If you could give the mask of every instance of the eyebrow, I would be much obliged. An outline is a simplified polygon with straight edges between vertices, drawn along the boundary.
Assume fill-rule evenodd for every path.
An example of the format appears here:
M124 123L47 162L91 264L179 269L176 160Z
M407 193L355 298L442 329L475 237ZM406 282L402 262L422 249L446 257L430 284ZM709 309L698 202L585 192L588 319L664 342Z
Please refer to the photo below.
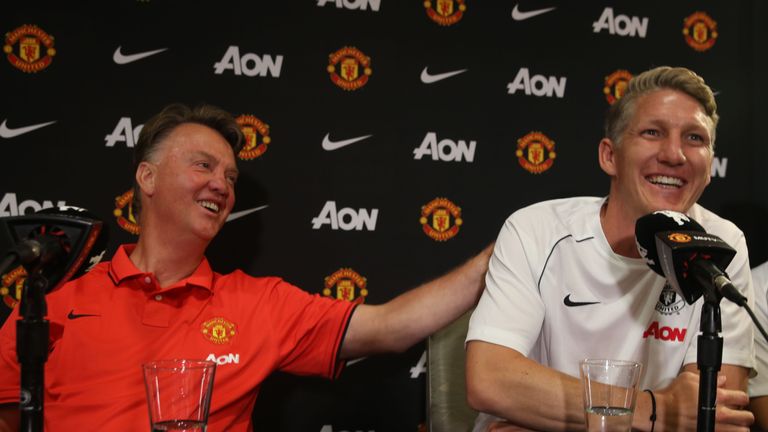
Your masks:
M206 151L202 150L196 150L192 152L191 151L190 155L192 159L197 159L195 158L201 157L205 158L209 160L217 160L217 158L212 154ZM232 174L239 176L239 169L236 167L226 170L227 173Z

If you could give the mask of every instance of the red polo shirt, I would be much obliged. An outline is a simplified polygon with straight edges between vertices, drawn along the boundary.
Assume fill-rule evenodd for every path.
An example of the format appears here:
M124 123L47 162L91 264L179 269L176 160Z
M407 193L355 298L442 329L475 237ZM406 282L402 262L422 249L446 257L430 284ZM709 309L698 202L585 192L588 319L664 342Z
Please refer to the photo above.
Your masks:
M51 339L51 352L45 368L45 425L47 431L95 430L144 431L150 427L141 367L147 361L172 358L217 359L217 366L209 420L209 431L251 431L251 413L261 382L274 370L303 375L317 375L334 378L342 366L337 357L354 305L309 294L275 277L255 278L238 271L225 275L213 272L205 258L190 277L162 290L151 273L141 273L128 258L134 246L126 245L119 248L111 262L100 264L88 273L47 296ZM19 403L19 366L17 362L15 341L18 310L14 311L0 331L0 403Z

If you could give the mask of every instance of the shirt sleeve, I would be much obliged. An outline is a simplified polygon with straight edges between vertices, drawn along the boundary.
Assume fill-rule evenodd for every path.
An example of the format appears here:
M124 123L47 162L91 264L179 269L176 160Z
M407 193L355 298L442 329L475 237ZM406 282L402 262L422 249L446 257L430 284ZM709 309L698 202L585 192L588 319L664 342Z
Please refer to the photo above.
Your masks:
M270 302L273 330L277 333L275 337L279 344L279 359L278 369L290 373L300 375L318 375L328 378L336 378L341 371L343 365L338 357L355 304L351 302L337 300L308 293L281 280L272 290Z
M768 395L768 342L762 334L755 332L756 367L757 375L749 380L749 393L750 397L764 396ZM755 314L758 320L763 326L768 325L768 261L752 270L752 277L756 300L756 309Z
M513 215L504 224L497 240L486 277L486 287L471 318L466 341L479 340L505 346L516 350L528 357L539 336L543 322L545 309L537 285L537 276L534 271L536 258L525 245L534 244L532 238L524 239Z

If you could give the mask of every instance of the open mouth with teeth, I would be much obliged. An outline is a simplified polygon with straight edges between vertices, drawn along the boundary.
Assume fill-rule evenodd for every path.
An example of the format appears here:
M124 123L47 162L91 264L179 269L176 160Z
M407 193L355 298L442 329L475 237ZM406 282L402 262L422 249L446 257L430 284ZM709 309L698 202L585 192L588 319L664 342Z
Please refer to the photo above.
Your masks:
M199 204L204 208L213 213L218 214L219 212L219 205L213 202L209 201L198 201L198 205Z
M670 188L678 188L682 187L686 182L682 179L674 177L658 175L646 177L646 180L653 184L661 187Z

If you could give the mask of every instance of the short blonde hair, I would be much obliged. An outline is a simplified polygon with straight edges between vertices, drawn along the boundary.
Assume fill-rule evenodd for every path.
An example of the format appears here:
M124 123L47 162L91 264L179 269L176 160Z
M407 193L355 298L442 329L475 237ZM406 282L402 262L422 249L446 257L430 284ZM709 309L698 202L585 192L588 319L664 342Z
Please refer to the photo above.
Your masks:
M616 146L620 145L622 137L635 111L637 101L640 97L656 90L669 89L680 91L690 96L699 102L712 123L710 148L714 150L715 132L719 117L717 113L717 105L712 90L705 82L703 78L687 68L679 67L660 66L642 73L631 79L623 96L610 107L605 120L605 136L613 141Z

